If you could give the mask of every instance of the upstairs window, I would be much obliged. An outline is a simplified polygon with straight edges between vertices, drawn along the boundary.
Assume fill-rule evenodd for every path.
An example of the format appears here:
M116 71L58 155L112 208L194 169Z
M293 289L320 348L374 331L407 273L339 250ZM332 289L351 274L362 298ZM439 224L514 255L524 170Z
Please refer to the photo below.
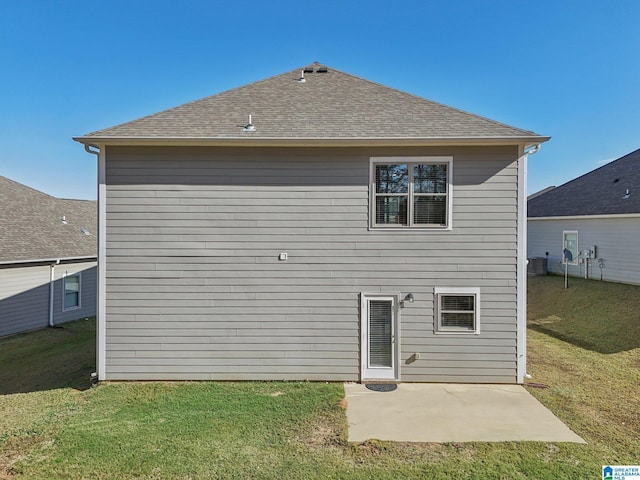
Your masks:
M445 229L450 226L451 157L393 157L391 158L374 158L371 162L371 226L375 228L403 229L408 228L436 228Z

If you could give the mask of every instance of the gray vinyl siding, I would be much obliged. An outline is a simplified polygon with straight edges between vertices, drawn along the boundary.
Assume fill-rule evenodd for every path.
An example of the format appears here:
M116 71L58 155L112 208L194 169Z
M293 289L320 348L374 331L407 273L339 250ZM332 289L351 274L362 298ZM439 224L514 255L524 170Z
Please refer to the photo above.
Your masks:
M97 271L96 262L57 265L55 271L54 296L54 323L58 324L83 318L95 316L96 310L96 301ZM66 310L63 309L64 290L63 278L67 275L74 275L79 273L81 278L80 307Z
M406 306L400 313L401 381L516 382L517 148L496 147L472 148L290 149L156 148L106 147L106 379L359 380L360 293L415 294L415 303ZM368 230L369 162L370 156L453 155L453 231L384 232ZM481 335L434 335L434 291L434 287L481 287ZM407 360L417 351L421 359L411 363ZM288 253L288 261L277 260L280 252Z
M31 266L33 267L9 268L0 269L0 336L4 336L45 327L48 323L49 307L49 288L50 266Z
M50 271L50 265L39 265L4 268L0 269L0 336L5 336L46 327L49 321ZM54 325L77 319L94 316L96 311L96 262L85 262L81 263L56 265L54 272ZM81 296L81 308L62 312L62 277L65 272L81 272L82 277Z
M561 262L562 238L562 230L578 230L578 249L583 250L595 245L597 249L597 258L589 263L589 278L633 284L640 284L640 229L640 217L635 217L599 218L562 219L528 220L528 258L543 257L548 252L548 268L550 272L564 274L564 266ZM586 267L582 264L569 266L569 274L584 277Z

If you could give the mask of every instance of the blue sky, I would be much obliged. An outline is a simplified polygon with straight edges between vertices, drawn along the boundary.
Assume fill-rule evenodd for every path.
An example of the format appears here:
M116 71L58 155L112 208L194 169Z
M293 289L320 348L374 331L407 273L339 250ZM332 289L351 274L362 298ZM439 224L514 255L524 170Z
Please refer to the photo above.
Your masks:
M70 138L117 124L318 61L338 69L468 111L552 137L529 161L529 189L531 193L550 185L558 185L640 147L640 1L504 0L379 1L375 0L220 1L110 0L1 0L0 11L0 174L58 197L95 199L96 159Z

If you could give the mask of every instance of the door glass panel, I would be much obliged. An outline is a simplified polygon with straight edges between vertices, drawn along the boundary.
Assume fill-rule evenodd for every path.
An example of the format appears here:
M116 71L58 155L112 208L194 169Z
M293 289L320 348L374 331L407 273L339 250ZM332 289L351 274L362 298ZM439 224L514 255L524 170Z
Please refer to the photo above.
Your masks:
M387 300L370 300L369 305L369 367L392 367L392 302Z

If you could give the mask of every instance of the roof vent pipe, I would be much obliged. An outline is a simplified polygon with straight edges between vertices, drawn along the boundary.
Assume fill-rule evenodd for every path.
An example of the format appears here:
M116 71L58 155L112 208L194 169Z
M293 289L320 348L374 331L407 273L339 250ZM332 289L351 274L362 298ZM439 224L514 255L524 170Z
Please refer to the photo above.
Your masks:
M301 73L301 75L299 79L298 80L299 83L305 83L306 81L305 77L304 76L304 70L302 70Z
M243 131L246 132L255 132L256 130L255 126L252 123L252 116L250 113L248 116L248 124L244 126Z

